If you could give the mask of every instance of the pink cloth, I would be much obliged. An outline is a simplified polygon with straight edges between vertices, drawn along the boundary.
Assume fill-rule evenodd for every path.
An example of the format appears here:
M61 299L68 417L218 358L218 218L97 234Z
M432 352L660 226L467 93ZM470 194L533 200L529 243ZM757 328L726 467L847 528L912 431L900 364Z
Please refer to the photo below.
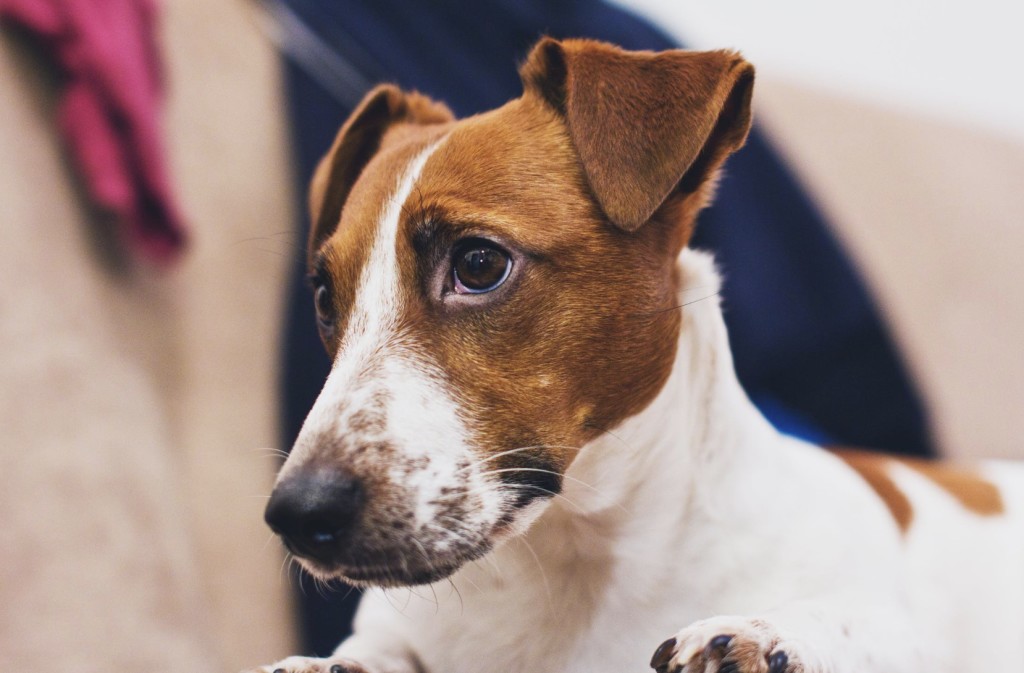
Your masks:
M155 42L156 5L154 0L0 0L0 16L36 35L65 76L58 114L58 126L94 202L117 216L125 244L153 262L165 265L175 260L184 249L188 234L170 190L160 132L159 116L162 93L161 64Z

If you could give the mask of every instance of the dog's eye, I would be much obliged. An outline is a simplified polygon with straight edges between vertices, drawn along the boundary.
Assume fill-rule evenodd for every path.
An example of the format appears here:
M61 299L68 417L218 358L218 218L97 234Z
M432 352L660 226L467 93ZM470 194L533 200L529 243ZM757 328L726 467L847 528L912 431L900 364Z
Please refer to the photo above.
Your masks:
M463 243L456 248L453 266L453 277L455 291L460 294L476 294L489 292L500 286L508 277L512 267L512 260L508 254L492 242L481 239L472 239Z
M330 290L326 284L319 284L315 286L314 299L317 320L321 327L328 329L332 326L334 317L334 309Z

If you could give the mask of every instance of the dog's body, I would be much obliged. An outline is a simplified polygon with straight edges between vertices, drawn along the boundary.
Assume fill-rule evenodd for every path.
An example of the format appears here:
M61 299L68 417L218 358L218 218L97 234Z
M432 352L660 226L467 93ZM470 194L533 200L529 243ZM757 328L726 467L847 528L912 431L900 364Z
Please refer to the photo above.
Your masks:
M961 474L854 453L837 456L778 434L750 403L736 380L717 298L718 279L708 256L684 248L696 213L708 199L716 169L747 133L752 69L731 53L631 55L597 43L544 41L524 66L525 95L496 111L458 123L435 104L385 88L372 93L343 129L314 184L311 251L322 334L336 363L275 488L267 518L313 573L370 587L356 620L356 632L330 660L288 659L266 670L400 673L640 671L657 644L672 634L651 662L659 671L851 673L1012 669L1024 662L1024 468L1000 464ZM640 132L622 124L621 114L639 117ZM615 86L626 88L627 103L616 102Z
M735 615L689 630L702 648L714 635L742 633L756 617L773 627L767 638L780 638L802 656L807 671L992 671L1024 658L1024 469L984 470L1004 495L1005 514L984 518L966 508L932 480L901 464L880 464L913 507L913 523L901 534L892 513L858 473L825 451L775 433L745 397L734 376L717 301L692 303L683 330L679 361L661 396L645 411L587 447L568 470L563 492L525 534L431 588L372 590L364 596L353 637L337 653L364 662L383 646L407 642L426 672L473 673L485 665L495 671L640 671L657 644L685 624L701 624L708 616ZM680 260L690 287L713 287L715 275L706 256L686 252Z

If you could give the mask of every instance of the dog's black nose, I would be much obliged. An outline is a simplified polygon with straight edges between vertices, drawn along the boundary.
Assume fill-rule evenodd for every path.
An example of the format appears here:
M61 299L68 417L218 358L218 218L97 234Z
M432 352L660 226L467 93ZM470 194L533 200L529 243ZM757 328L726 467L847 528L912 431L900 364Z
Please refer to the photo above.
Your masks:
M336 469L319 468L315 470L298 472L287 477L275 487L265 512L265 520L272 530L281 536L287 547L296 555L322 561L330 561L344 542L359 517L364 501L363 488L358 480Z

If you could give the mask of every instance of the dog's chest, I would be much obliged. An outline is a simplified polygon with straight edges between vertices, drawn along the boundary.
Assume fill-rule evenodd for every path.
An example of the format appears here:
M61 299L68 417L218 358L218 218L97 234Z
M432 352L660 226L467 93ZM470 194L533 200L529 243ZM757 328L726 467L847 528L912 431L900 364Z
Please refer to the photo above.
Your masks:
M585 531L570 529L544 534L544 520L524 537L512 539L486 559L469 564L451 578L427 588L393 590L385 610L403 612L408 635L426 671L478 673L481 667L509 672L596 673L629 671L649 659L652 647L678 628L679 619L697 619L689 611L676 573L663 563L660 569L638 562L635 549L625 552L614 544L611 553L585 554L574 548L572 540L585 536ZM379 591L367 595L380 599Z
M440 583L434 587L440 606L434 616L433 595L428 589L421 609L425 618L412 629L417 651L427 671L478 673L484 661L488 669L515 672L610 672L627 670L650 657L650 643L671 632L678 620L679 604L654 610L613 576L615 568L599 563L580 562L573 570L540 566L528 552L525 557L498 556L493 566L485 560L454 577L453 584ZM494 581L495 566L503 570L501 583Z

